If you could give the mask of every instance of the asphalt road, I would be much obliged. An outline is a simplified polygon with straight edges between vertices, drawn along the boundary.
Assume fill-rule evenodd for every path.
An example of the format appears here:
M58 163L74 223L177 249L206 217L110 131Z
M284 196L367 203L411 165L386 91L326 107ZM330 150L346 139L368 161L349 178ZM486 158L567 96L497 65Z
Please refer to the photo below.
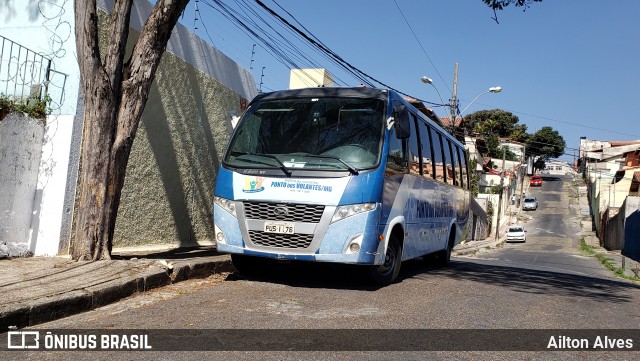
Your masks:
M538 210L524 213L519 220L528 231L526 243L506 244L500 248L471 256L454 258L450 267L442 269L431 268L418 260L405 262L398 283L382 288L363 285L363 277L354 268L311 265L284 267L257 278L247 279L234 274L217 275L206 279L186 281L132 297L105 307L38 326L38 329L245 329L329 329L328 338L340 339L340 329L460 329L464 330L517 329L637 329L640 322L640 288L635 284L615 277L594 259L582 255L578 248L578 221L575 217L577 202L566 179L546 176L542 187L530 189L530 194L537 196L540 204ZM624 351L600 351L526 352L521 350L474 352L451 351L423 352L382 352L378 350L359 352L143 352L92 352L91 359L127 360L132 359L319 359L417 359L478 359L607 360L638 359L640 353ZM42 360L87 358L87 352L50 352L41 354L11 353L16 359L37 358ZM381 338L387 337L391 349L394 342L392 333L380 333ZM526 337L527 332L513 332L518 337ZM640 343L640 339L633 339L636 350Z

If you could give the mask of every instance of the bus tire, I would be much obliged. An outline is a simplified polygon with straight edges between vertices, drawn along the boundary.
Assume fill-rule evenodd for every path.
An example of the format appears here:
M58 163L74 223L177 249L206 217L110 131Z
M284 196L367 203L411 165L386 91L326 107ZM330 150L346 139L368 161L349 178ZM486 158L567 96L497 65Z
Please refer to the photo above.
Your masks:
M266 259L261 258L259 257L249 256L241 254L231 254L231 259L234 266L239 273L246 276L254 276L259 274L264 271L267 265Z
M397 237L392 235L387 246L384 261L382 265L377 265L369 266L368 270L370 279L375 283L381 285L388 285L394 282L400 272L402 248Z
M447 245L446 249L433 254L433 264L437 267L445 267L449 265L453 246L454 240L454 235L455 234L451 233Z

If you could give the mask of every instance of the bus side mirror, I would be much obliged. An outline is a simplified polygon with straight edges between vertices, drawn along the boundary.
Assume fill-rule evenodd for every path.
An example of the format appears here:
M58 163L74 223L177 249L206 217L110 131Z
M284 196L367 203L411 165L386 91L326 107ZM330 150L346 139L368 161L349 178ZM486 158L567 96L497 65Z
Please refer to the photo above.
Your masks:
M394 108L394 117L396 120L394 124L396 136L399 139L404 139L409 138L410 134L410 130L409 111L405 105L399 105Z

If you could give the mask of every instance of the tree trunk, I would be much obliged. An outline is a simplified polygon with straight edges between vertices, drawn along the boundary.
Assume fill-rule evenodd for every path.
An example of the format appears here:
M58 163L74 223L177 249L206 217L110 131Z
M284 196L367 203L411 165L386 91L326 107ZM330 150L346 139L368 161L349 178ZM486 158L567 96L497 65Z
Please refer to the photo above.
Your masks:
M112 242L126 168L133 142L155 73L173 28L189 0L158 0L151 14L143 27L130 59L124 64L125 47L128 36L132 0L116 0L112 11L108 37L108 44L103 60L98 42L98 30L96 0L75 0L76 33L78 56L84 100L84 136L82 146L79 199L77 212L75 240L72 245L71 255L74 260L85 259L98 260L111 258Z

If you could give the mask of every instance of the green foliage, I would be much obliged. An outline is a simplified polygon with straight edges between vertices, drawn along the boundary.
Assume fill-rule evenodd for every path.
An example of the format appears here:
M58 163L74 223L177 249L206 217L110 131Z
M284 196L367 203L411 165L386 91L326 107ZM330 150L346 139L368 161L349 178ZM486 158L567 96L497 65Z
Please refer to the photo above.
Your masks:
M533 156L538 156L546 160L552 158L559 158L564 152L565 146L565 142L562 136L551 127L545 126L530 137L527 142L527 154Z
M479 191L479 176L476 170L477 165L477 161L475 158L470 160L469 168L470 176L470 187L473 198L477 198ZM469 152L467 149L467 159L469 159L470 155L469 156Z
M565 142L562 136L556 131L552 127L546 126L531 135L527 133L527 126L524 124L518 124L519 120L518 117L509 112L498 109L484 110L473 113L465 117L464 126L467 134L476 134L484 138L488 151L488 156L499 159L503 158L503 150L500 144L500 138L508 138L518 142L526 144L526 155L540 157L541 166L536 166L537 169L544 169L544 161L553 158L557 158L564 154ZM512 151L507 148L505 152L505 160L519 161L518 157Z
M483 0L484 3L495 11L496 10L502 10L506 7L513 3L517 7L527 7L534 2L542 2L542 0Z
M534 162L533 167L536 169L542 170L543 169L546 167L546 163L544 158L540 157Z
M494 134L499 138L502 137L511 137L515 140L519 141L523 133L526 134L527 126L517 124L520 118L509 112L498 109L494 109L492 110L483 110L470 114L464 118L464 126L467 133L476 133L481 135ZM517 140L514 136L518 136Z
M491 201L488 201L487 206L487 227L488 235L490 231L492 226L492 221L493 217L494 209L493 205Z
M583 252L589 256L595 257L603 266L612 271L618 276L627 279L635 281L640 281L639 277L628 276L624 274L624 269L616 267L612 260L607 255L603 253L599 253L594 246L588 245L586 244L584 236L579 240L579 247Z
M43 119L52 112L48 105L52 99L47 95L43 98L33 95L25 99L23 99L17 102L8 96L0 93L0 114L7 114L13 112L20 112L28 114L31 118L45 120ZM4 117L0 117L0 119Z

